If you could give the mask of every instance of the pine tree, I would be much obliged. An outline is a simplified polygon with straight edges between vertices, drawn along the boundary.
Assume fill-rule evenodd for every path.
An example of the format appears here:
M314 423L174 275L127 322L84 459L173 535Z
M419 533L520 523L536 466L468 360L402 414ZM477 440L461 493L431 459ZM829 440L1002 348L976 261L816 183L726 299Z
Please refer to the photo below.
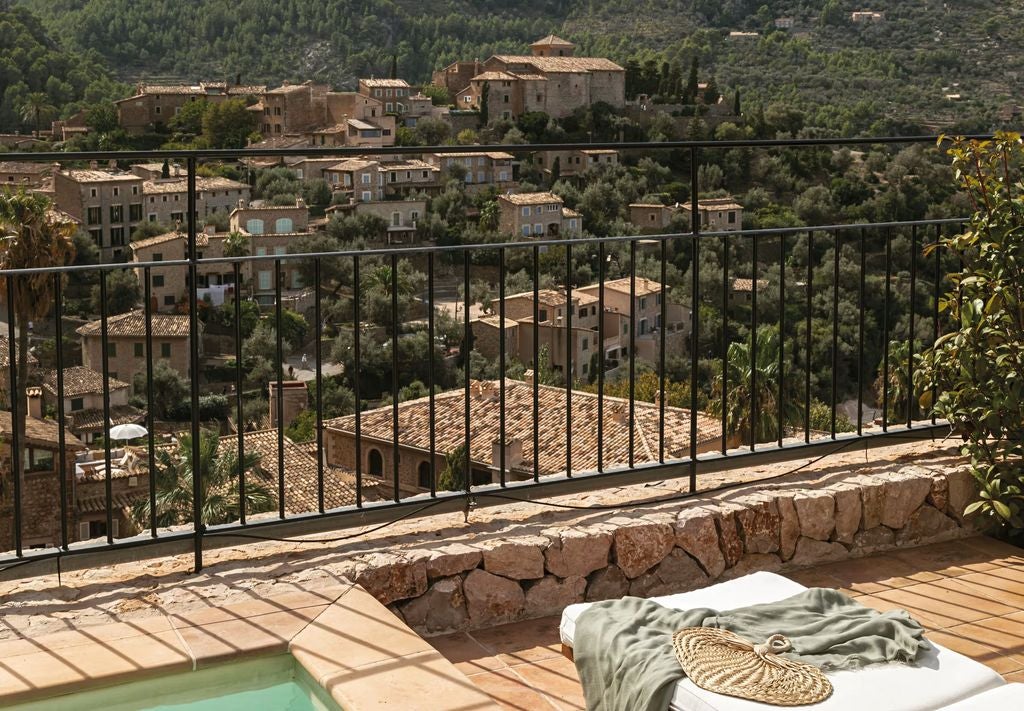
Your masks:
M686 94L684 99L684 103L695 103L698 90L698 77L699 61L696 55L692 59L686 89Z
M392 57L390 76L391 79L397 79L398 75L397 54L393 54Z
M480 126L483 127L487 126L489 122L489 95L490 91L489 86L489 82L484 82L482 87L479 111L479 116Z

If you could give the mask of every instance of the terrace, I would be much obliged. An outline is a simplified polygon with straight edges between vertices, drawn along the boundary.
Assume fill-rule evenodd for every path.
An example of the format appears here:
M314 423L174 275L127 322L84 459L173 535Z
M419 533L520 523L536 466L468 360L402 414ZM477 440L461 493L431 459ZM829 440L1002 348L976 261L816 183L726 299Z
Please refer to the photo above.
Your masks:
M354 708L374 708L370 697L416 708L416 694L439 679L469 708L574 708L582 705L572 666L555 647L559 610L578 601L685 591L760 570L781 571L802 582L840 588L881 609L905 606L941 641L1013 679L1024 673L1024 628L1017 633L1024 559L1012 547L981 537L962 511L975 494L967 465L945 438L949 425L920 410L898 383L913 383L915 356L946 329L936 308L954 264L938 250L926 259L922 248L962 225L962 219L706 232L695 214L690 232L441 246L429 243L357 250L202 257L195 177L200 161L288 157L358 159L357 148L271 148L245 152L183 151L115 155L120 161L184 161L189 199L184 259L134 262L144 293L135 312L135 391L150 437L132 447L133 490L119 490L122 451L106 436L100 450L79 456L61 427L45 442L4 429L11 450L51 447L50 469L11 477L0 506L1 591L0 702L28 700L241 657L290 653L316 681ZM273 271L264 356L272 374L255 388L243 368L242 299L226 301L227 326L202 322L199 290L189 288L176 357L188 374L189 422L165 420L154 382L161 315L151 293L154 274L180 268L191 285L208 266L240 276L257 263ZM537 296L552 287L567 305L589 284L604 315L606 282L619 285L628 333L606 333L607 319L597 318L595 347L616 335L625 343L614 374L601 365L578 383L543 369ZM59 374L75 359L62 304L68 276L93 273L104 296L120 263L6 271L9 304L21 279L49 275L55 305L48 319ZM645 152L671 149L685 156L693 199L699 203L698 171L708 153L725 148L826 151L867 141L846 140L593 144L592 149ZM294 284L284 271L303 274L311 331L300 366L313 372L307 401L262 395L284 392L289 364L284 307ZM506 343L506 279L514 269L526 274L533 295L532 358L514 363ZM481 366L471 330L473 284L482 277L496 282L497 357ZM692 310L683 349L670 348L666 327L639 332L640 290L659 295L660 324L677 305ZM358 652L349 668L321 667L322 645L338 634L365 651L386 628L405 640L392 651ZM110 388L113 332L120 319L101 297L91 365ZM729 344L742 343L755 363L766 331L780 334L770 364L737 383ZM222 389L228 405L211 464L198 443L215 424L201 415L201 396ZM162 640L172 651L98 670L84 661L96 643L116 658L147 648L144 637ZM306 409L308 440L295 442L284 426L244 431L256 401L272 423L294 423ZM358 409L330 413L327 385L350 382ZM462 287L454 328L439 316L437 294ZM90 510L78 511L76 465L89 469ZM108 160L113 154L39 154L18 160ZM401 266L421 270L422 293L403 293ZM168 457L197 476L176 474L173 505L167 503ZM59 377L50 420L70 424ZM8 319L8 363L14 363L21 319ZM730 287L739 275L750 283L750 300L737 304ZM571 146L500 146L514 157ZM245 462L247 455L260 465L217 471L216 458ZM235 360L205 371L210 346ZM412 377L421 378L422 396L400 404ZM573 372L573 343L565 342L560 373ZM18 369L7 367L7 392L19 393ZM890 138L869 141L900 146L931 138ZM575 338L572 308L564 313L565 339ZM58 676L46 671L55 656L71 671ZM485 155L497 146L465 146L460 151ZM102 421L111 422L112 405L105 391ZM409 148L383 148L373 154L408 155ZM175 433L175 443L160 443L156 432ZM886 416L874 423L865 414L877 407ZM675 269L686 283L668 285Z

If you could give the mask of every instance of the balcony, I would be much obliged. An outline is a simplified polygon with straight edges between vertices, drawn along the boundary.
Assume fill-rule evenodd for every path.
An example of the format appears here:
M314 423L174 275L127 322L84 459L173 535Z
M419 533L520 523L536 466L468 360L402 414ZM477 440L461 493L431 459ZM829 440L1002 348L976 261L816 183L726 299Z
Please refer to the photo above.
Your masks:
M51 340L55 375L85 361L100 374L103 422L112 423L111 379L128 384L147 435L122 443L106 425L88 452L63 408L69 384L54 376L55 405L21 434L11 425L25 404L15 397L0 426L12 450L48 449L55 465L22 477L7 474L0 509L0 570L11 582L1 639L14 640L101 621L136 624L146 612L158 617L340 587L368 592L384 625L436 638L440 652L471 678L447 677L509 705L578 706L580 697L565 663L551 653L552 616L572 602L631 594L647 596L696 587L762 569L855 591L873 604L906 604L947 641L988 618L969 617L968 610L1006 606L1010 599L982 596L938 610L928 607L928 595L977 581L971 575L1017 576L1018 558L976 532L961 512L973 493L963 460L937 439L950 430L907 393L919 355L947 328L936 308L954 263L922 250L962 226L962 218L714 231L565 238L461 244L380 244L249 254L211 247L220 238L197 224L195 175L200 162L257 157L356 157L358 148L292 148L234 152L182 151L116 156L123 161L184 160L189 191L184 259L133 261L142 293L124 316L110 299L127 265L114 263L4 271L9 298L30 278L52 280L53 307L30 328ZM598 372L576 378L573 313L564 314L558 341L539 338L538 295L550 289L564 305L583 289L594 288L599 314L608 313L604 285L613 280L623 294L622 326L603 317L586 337L618 352ZM265 311L225 290L221 305L193 290L154 297L154 276L175 272L188 285L207 272L251 290L256 264L264 277ZM699 167L720 145L708 143L593 145L628 152L676 150L691 174L690 195L700 195ZM1008 675L1021 672L1012 640L965 636L964 650ZM0 356L7 393L19 393L18 340L30 329L14 301ZM96 282L95 310L73 324L89 337L81 354L63 296L89 278ZM828 150L857 141L739 142L751 150ZM476 304L494 301L492 358L472 326ZM665 327L641 332L637 286L649 292ZM708 549L678 544L689 519L715 539ZM279 651L293 638L290 633L259 634L253 648ZM534 299L528 313L509 314L508 284ZM109 159L107 154L39 154L25 160ZM315 619L344 596L299 606ZM737 277L750 281L750 299L736 300L729 287ZM49 609L62 594L73 598L68 619ZM189 627L220 625L220 612L203 612ZM506 323L515 317L524 348L512 348ZM208 630L210 659L229 636ZM286 300L287 283L303 284L302 299ZM737 343L756 367L733 363ZM442 292L460 300L453 312L439 303ZM437 652L417 647L424 660L441 665ZM863 513L891 498L896 509ZM501 146L522 156L538 146ZM380 148L374 154L396 155L412 149ZM466 146L459 149L482 154L495 146ZM685 306L693 318L667 318ZM868 566L881 577L858 581ZM197 658L198 645L175 652Z

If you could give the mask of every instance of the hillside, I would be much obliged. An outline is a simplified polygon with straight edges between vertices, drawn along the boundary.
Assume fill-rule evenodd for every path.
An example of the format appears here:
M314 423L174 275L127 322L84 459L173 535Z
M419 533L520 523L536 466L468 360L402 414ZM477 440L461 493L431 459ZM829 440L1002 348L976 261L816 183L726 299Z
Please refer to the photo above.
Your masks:
M781 104L805 114L798 123L843 133L900 129L906 124L984 129L994 125L998 108L1024 90L1024 7L1019 3L988 3L981 0L877 0L869 8L885 13L883 22L853 24L849 13L867 7L852 0L617 0L430 0L199 0L187 3L170 0L15 0L37 13L60 45L77 53L96 52L123 81L243 77L249 83L313 78L350 89L358 76L386 74L396 54L401 75L416 83L428 80L431 71L459 58L484 58L496 52L524 52L529 42L552 31L577 41L585 53L608 56L623 64L667 61L685 71L694 55L700 60L702 80L713 75L727 97L739 88L747 106ZM793 17L793 28L778 31L773 22L778 17ZM757 37L730 37L730 31L758 32ZM960 94L960 101L947 99L946 94Z

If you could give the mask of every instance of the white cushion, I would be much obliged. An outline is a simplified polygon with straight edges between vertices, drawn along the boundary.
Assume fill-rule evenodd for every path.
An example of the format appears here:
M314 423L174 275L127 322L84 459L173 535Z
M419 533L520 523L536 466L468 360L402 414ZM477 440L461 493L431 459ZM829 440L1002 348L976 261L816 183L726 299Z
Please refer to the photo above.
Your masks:
M994 688L950 706L945 707L940 711L1008 711L1024 709L1024 684L1014 683Z
M828 676L835 691L829 699L812 707L817 711L932 711L1004 684L1002 677L987 667L953 651L932 643L934 650L920 655L916 666L897 664L880 665L856 671L830 672ZM760 572L695 591L651 599L674 610L707 607L722 610L777 601L801 592L805 587L780 575ZM722 695L700 689L687 678L676 685L670 706L677 711L762 711L776 707ZM561 641L571 647L576 620L590 604L578 604L567 607L563 612L560 628Z

